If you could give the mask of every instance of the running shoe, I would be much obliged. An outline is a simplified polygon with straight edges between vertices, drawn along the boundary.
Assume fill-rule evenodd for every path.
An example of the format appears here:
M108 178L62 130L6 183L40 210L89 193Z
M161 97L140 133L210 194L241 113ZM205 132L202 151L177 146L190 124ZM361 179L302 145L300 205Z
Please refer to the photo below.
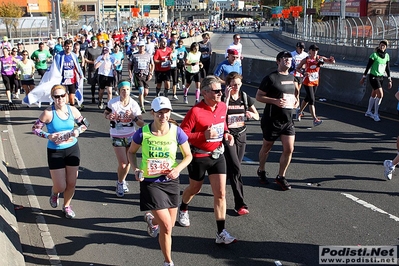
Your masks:
M258 167L257 174L259 178L259 182L262 184L269 184L268 180L267 179L268 173L265 171L260 171Z
M275 180L276 183L281 187L283 191L288 190L292 189L291 188L291 185L289 184L285 178L286 177L282 177L278 175L277 176Z
M152 222L152 221L154 218L154 217L150 212L146 212L144 216L144 220L147 224L147 231L150 236L154 238L157 237L157 236L159 232L159 226L157 225L154 226Z
M64 206L62 209L63 213L64 213L66 218L70 219L75 218L76 215L75 214L71 207L72 206Z
M141 111L143 114L147 112L146 111L144 107L141 107Z
M187 96L184 96L183 100L185 104L188 104L188 100Z
M323 122L324 121L317 118L313 121L313 125L316 126L318 126L322 124Z
M128 184L124 179L123 184L123 189L124 193L128 193L129 191Z
M121 183L118 181L117 180L116 189L116 193L117 197L124 197L124 192L123 183Z
M249 212L247 208L243 207L242 207L237 210L235 210L238 215L241 216L249 214Z
M392 175L395 169L395 166L393 165L391 160L385 160L383 164L384 166L384 175L386 179L390 180L392 179Z
M103 101L99 101L98 106L98 107L100 110L104 109L104 102Z
M55 193L51 192L51 195L49 199L49 202L52 208L57 208L59 204L59 193Z
M173 262L169 262L168 264L168 262L164 262L163 266L174 266L174 263Z
M233 237L224 229L223 230L220 234L216 234L216 244L228 244L237 242L237 239Z
M378 114L374 114L372 118L374 119L374 121L378 122L382 119L380 119Z
M189 227L190 225L190 223L188 211L183 211L179 210L178 217L179 215L178 219L178 223L182 226L185 227Z
M373 118L373 116L374 116L372 112L368 111L365 113L366 118L367 117L369 117Z
M196 99L195 104L197 104L201 101L199 99Z
M175 95L174 94L172 100L179 100L177 96Z

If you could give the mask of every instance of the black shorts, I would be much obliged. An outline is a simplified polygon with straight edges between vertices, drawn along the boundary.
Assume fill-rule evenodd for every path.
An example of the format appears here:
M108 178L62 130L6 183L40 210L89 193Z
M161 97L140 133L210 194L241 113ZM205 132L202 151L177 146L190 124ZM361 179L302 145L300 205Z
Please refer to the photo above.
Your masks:
M383 77L381 76L375 76L370 74L369 77L370 84L373 90L378 90L376 89L382 88L383 82Z
M75 94L76 92L76 84L71 84L69 85L63 85L67 90L68 94Z
M48 69L37 69L38 74L42 77L44 76L44 75L47 70Z
M170 70L166 71L155 71L155 82L158 84L163 82L164 81L170 81L171 77Z
M192 81L196 82L200 82L200 72L195 73L191 73L187 71L185 72L186 82L188 84L190 84Z
M140 87L147 88L149 88L148 79L148 75L140 74L135 73L133 79L134 84L137 89Z
M114 77L107 76L101 75L99 75L99 89L105 89L107 87L112 87L114 82Z
M51 149L47 148L47 156L49 168L51 170L62 169L66 167L67 166L79 166L80 164L80 151L78 143L76 143L76 144L68 148L64 149Z
M267 141L274 141L278 139L281 135L295 135L295 127L293 122L292 121L284 122L283 123L279 121L275 120L267 120L263 121L262 119L261 124L261 126L263 135L263 139Z
M177 208L179 203L179 196L180 192L179 183L179 178L164 182L148 182L146 181L140 182L140 211L154 210L158 210L172 208Z
M195 157L194 156L191 162L187 167L190 179L197 180L195 181L200 181L204 180L206 171L208 175L215 174L226 174L226 164L224 155L222 153L218 159L214 159L210 156L197 158Z
M24 85L27 86L31 85L35 85L34 80L32 79L30 80L21 80L21 85L24 86Z

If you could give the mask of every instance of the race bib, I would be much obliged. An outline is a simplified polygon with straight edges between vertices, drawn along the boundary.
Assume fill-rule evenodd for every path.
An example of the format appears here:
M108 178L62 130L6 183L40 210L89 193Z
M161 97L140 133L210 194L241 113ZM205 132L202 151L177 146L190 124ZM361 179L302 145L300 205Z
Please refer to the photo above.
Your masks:
M146 70L147 68L147 62L145 61L138 61L138 69L141 70Z
M22 77L23 80L30 80L32 78L31 75L27 74L24 74Z
M387 64L379 64L378 67L378 72L382 74L385 73L386 65Z
M67 79L72 79L74 77L74 73L73 69L71 70L64 70L64 78Z
M147 167L148 165L147 171L148 175L152 176L155 175L165 175L169 174L172 169L172 165L169 160L170 159L164 158L160 158L162 159L148 159L147 162Z
M38 57L39 61L45 61L46 59L46 55L42 53L38 54Z
M309 74L309 81L314 82L312 81L317 81L319 77L319 73L317 72L313 72Z
M245 126L245 114L232 114L227 116L227 120L228 128L239 128Z
M168 68L170 66L170 62L168 59L167 61L161 62L161 67L164 68Z
M214 138L207 140L207 142L218 142L222 141L224 132L224 124L223 122L215 125L213 125L211 126L211 130L215 130L217 132L217 136L218 137Z
M289 94L283 93L283 99L287 100L286 101L286 103L284 107L282 108L289 109L293 109L295 107L295 103L296 99L294 95L293 94Z

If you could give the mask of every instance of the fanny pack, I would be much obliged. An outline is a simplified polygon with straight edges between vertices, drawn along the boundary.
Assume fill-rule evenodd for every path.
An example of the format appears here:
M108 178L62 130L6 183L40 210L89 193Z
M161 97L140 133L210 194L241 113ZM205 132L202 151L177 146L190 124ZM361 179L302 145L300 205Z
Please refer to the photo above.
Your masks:
M192 146L191 149L192 153L203 154L209 154L213 159L217 159L219 158L221 154L223 154L225 149L223 144L221 146L217 148L213 151L211 152L205 151L203 150Z

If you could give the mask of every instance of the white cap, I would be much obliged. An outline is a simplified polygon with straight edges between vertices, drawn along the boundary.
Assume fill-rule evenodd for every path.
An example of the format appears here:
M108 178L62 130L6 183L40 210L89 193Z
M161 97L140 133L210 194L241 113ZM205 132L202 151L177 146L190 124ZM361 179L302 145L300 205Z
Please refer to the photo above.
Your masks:
M161 111L159 110L166 109L173 110L171 104L170 100L167 98L163 96L159 96L161 97L157 97L152 101L151 105L151 109L152 109L156 112Z
M143 41L139 41L137 44L137 46L145 46L145 42Z

